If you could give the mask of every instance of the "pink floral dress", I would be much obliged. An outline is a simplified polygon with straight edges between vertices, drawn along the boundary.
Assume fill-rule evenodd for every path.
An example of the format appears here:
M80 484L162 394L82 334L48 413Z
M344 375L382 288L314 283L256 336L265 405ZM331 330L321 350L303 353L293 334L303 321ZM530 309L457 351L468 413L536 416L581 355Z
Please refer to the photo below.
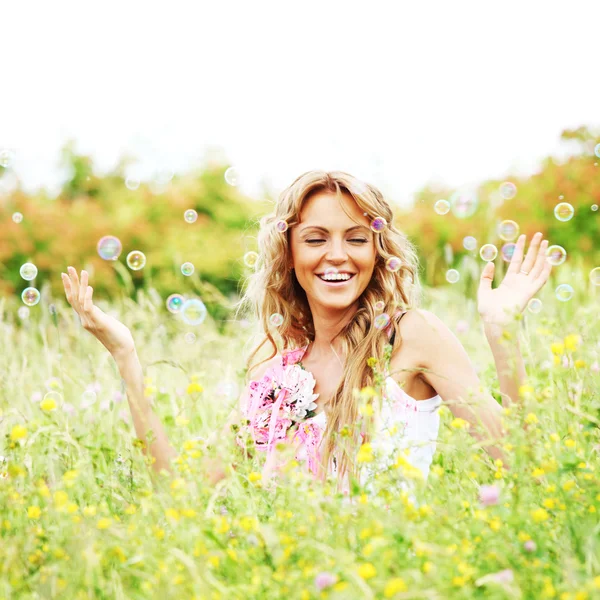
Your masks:
M243 414L249 422L247 426L256 449L267 453L263 473L267 478L275 467L275 445L280 442L291 443L296 447L295 458L317 477L320 457L320 446L326 426L326 413L314 414L318 394L314 394L315 380L311 373L302 367L301 360L308 346L297 349L283 351L280 364L268 370L259 381L250 381L246 404L243 408ZM389 365L386 365L382 410L377 416L376 424L378 435L371 443L379 458L377 465L369 465L364 472L367 478L380 469L392 465L394 452L399 448L408 448L408 461L421 470L426 480L435 449L439 426L439 415L437 410L442 403L439 394L427 400L416 400L407 394L389 374ZM337 475L335 460L330 466L331 474Z

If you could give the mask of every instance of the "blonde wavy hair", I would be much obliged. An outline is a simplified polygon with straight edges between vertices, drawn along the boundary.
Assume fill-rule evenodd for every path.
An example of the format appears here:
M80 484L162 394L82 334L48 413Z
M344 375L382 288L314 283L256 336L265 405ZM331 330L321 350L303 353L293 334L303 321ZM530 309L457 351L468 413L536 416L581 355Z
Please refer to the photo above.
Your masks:
M405 235L394 226L392 208L377 188L341 171L312 170L301 175L280 194L273 212L259 219L258 244L258 257L254 272L245 281L245 291L237 306L237 315L245 307L250 318L258 319L260 341L247 357L246 386L250 380L250 372L282 351L301 347L314 340L315 330L306 294L296 278L295 271L289 268L291 261L290 239L291 229L300 222L300 214L305 202L316 192L332 192L340 198L342 193L348 193L371 221L378 216L386 220L387 226L373 237L377 253L374 271L370 282L358 300L358 308L352 318L338 334L346 358L341 382L327 406L327 426L321 442L321 478L327 477L331 457L336 456L339 484L347 473L357 477L355 454L363 440L353 425L358 422L358 397L356 391L375 384L373 370L367 363L369 357L383 358L388 339L385 331L374 327L375 303L383 300L385 313L392 316L396 310L414 308L421 302L421 288L418 275L418 260L415 248ZM393 273L386 268L386 260L393 256L401 258L401 268ZM273 353L265 360L255 363L258 351L269 342ZM337 451L340 431L348 441L348 426L354 430L340 457ZM393 318L387 331L396 333L394 346L401 344L397 319ZM269 317L275 313L283 315L283 323L277 327L270 324ZM277 229L278 221L286 221L288 228L284 234Z

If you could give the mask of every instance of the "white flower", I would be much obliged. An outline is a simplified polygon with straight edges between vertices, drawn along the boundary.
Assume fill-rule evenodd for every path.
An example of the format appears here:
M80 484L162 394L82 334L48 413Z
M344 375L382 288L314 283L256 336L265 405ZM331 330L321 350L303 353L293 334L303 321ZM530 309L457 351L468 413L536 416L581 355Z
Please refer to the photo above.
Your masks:
M291 365L285 369L285 375L283 385L289 392L286 402L293 406L292 413L296 418L305 418L308 411L313 410L318 406L314 401L318 398L319 394L314 394L313 391L316 381L311 373L296 365Z

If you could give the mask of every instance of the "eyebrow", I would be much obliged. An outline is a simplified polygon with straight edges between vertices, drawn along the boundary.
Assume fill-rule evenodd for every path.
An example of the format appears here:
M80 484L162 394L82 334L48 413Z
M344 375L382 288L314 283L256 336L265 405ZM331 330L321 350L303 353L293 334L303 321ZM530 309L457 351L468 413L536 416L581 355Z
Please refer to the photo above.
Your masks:
M309 229L317 229L329 234L329 230L321 226L307 225L300 230L300 234ZM361 230L363 229L369 231L369 230L366 226L362 225L357 225L347 229L346 232L348 232L356 230Z

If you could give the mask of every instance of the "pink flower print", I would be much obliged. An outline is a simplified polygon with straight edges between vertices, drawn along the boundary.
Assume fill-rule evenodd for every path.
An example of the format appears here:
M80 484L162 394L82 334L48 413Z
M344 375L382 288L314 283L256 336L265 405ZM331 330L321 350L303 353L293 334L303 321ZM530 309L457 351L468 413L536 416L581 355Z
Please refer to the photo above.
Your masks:
M282 353L283 365L288 366L296 364L300 361L305 352L306 347L297 349L285 351Z

